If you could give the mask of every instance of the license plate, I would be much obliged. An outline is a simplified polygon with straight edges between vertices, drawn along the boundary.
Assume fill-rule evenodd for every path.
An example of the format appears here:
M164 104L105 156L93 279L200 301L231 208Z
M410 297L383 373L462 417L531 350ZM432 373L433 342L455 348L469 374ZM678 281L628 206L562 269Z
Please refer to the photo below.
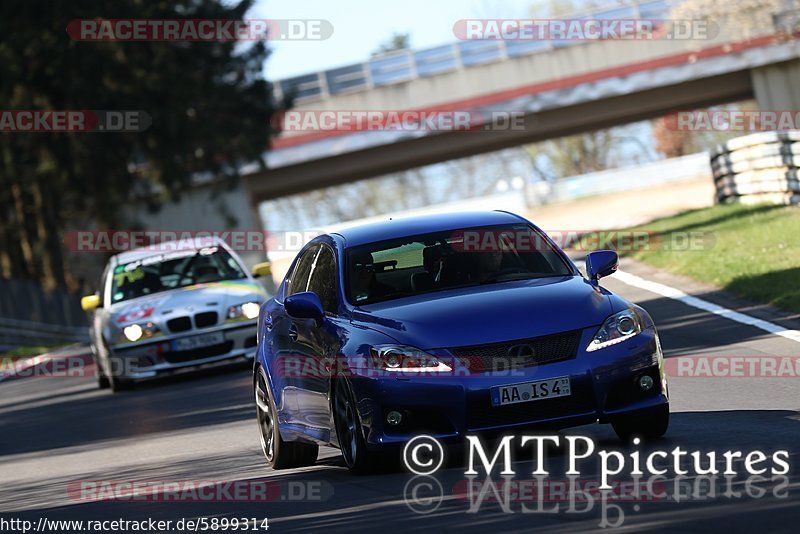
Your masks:
M544 380L496 387L491 389L491 398L493 406L499 406L567 396L571 395L570 379L568 376Z
M197 349L224 343L225 340L223 332L213 332L184 338L176 339L171 341L171 347L172 351L184 351Z

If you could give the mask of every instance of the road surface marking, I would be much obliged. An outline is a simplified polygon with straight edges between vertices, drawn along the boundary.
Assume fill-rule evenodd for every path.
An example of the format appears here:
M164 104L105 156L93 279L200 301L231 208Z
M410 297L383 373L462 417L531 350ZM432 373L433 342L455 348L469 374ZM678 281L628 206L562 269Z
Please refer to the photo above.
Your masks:
M635 287L669 298L680 301L692 307L739 322L785 338L800 343L800 331L788 329L776 324L741 313L690 295L678 289L659 283L650 281L636 275L618 270L615 274L616 279L628 285Z

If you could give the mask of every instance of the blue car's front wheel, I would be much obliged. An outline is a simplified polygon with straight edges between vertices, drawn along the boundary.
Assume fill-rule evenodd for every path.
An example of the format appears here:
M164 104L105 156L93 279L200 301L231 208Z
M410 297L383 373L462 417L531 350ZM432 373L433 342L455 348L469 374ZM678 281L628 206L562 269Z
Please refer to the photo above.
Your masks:
M315 463L318 455L318 446L314 444L298 442L287 442L282 439L278 426L277 410L271 394L267 379L263 368L259 368L254 381L254 389L256 405L256 412L262 450L267 461L273 469L284 469L311 465Z
M356 474L362 474L371 471L373 467L373 455L367 450L353 393L351 388L346 380L342 379L336 386L333 403L334 411L334 419L337 435L337 439L345 462L350 471Z

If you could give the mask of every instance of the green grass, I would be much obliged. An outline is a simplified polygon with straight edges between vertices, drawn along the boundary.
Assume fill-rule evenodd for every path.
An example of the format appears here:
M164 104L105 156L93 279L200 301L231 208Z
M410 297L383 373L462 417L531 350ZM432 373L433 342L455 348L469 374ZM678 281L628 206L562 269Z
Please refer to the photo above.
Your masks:
M800 312L800 208L789 206L765 206L720 205L710 208L690 211L676 216L663 219L635 228L657 233L663 246L654 246L647 250L637 250L624 254L650 265L715 285L747 299L767 303L789 311ZM688 234L703 240L702 246L689 247L672 245L681 243Z

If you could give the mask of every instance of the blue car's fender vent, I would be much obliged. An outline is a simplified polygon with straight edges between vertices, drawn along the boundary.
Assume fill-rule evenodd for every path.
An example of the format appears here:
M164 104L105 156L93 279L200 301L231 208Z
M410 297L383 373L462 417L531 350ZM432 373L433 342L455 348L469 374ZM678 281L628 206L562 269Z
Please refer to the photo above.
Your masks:
M479 373L524 368L576 358L581 332L579 330L545 336L490 344L459 347L446 349L452 354L466 364L472 373Z

